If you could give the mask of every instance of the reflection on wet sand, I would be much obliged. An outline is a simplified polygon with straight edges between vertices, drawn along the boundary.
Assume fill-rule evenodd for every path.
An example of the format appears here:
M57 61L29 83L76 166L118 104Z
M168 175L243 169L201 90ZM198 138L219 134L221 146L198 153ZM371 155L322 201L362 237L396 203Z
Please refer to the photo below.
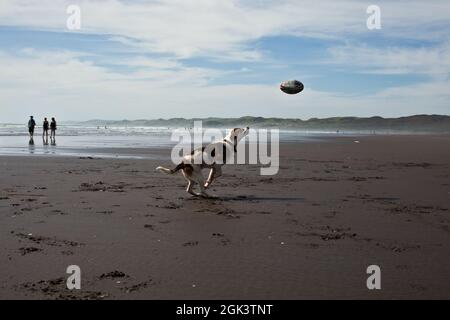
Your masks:
M34 154L35 150L34 140L31 138L29 142L29 152L30 154Z

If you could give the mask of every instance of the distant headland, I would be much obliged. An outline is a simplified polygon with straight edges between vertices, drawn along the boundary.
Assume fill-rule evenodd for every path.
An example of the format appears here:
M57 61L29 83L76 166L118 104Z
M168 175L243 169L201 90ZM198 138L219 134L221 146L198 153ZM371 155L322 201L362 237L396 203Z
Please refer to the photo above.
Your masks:
M236 118L223 118L215 117L186 119L186 118L155 119L149 120L144 119L134 120L101 120L97 119L81 122L71 122L74 124L92 126L126 126L171 127L192 127L195 121L201 120L203 127L233 127L248 126L256 128L274 128L298 130L361 131L394 131L417 132L445 132L450 133L450 116L444 115L415 115L406 117L390 118L385 118L377 116L371 117L347 117L313 118L306 120L291 118L259 117L247 116Z

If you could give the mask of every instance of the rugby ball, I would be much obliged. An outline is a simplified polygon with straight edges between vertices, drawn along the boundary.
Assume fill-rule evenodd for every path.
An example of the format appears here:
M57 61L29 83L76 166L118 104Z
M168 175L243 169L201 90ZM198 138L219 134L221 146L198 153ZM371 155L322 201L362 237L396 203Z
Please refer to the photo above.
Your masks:
M287 94L297 94L301 92L304 88L304 86L300 81L296 80L289 80L287 81L283 81L280 85L280 90Z

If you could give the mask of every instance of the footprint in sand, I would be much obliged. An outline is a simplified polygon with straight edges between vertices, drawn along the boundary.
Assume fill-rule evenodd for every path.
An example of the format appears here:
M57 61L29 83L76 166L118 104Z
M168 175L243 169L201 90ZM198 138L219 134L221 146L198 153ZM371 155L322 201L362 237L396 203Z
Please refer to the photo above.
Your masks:
M123 288L122 290L126 291L126 293L130 293L141 290L141 289L146 288L151 284L152 284L153 280L151 278L150 280L138 283L138 284Z
M109 295L101 292L93 291L77 291L79 290L71 291L67 290L66 283L66 279L61 277L56 279L47 280L43 280L36 282L28 282L21 284L21 288L25 289L33 293L39 293L43 294L48 297L56 299L61 299L70 300L74 299L93 300L103 299Z
M189 241L191 242L187 242L182 245L185 247L192 246L196 246L200 243L197 241Z
M98 279L108 279L125 278L129 278L129 276L123 272L116 270L114 270L114 271L106 273L104 273L98 277L100 278Z
M42 249L34 247L21 247L20 249L19 247L19 252L20 252L22 256L35 252L39 252L43 251Z

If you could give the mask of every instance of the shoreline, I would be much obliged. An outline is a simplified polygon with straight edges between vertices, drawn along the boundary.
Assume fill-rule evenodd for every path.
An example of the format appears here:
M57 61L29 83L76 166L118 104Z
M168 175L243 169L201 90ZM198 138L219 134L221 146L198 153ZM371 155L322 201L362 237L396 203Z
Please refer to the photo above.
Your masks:
M160 140L155 144L151 144L146 145L142 144L137 147L129 147L125 145L128 141L132 144L134 136L128 137L102 136L102 138L111 138L110 145L102 147L94 144L86 147L74 146L73 142L69 141L67 146L63 144L68 141L66 136L59 140L56 146L44 145L40 139L36 139L35 144L31 146L27 144L27 137L23 135L24 144L18 147L18 143L8 146L0 147L0 157L5 156L51 157L55 156L60 157L90 157L110 159L154 159L158 159L162 160L168 158L163 155L165 150L173 147L176 143L166 139ZM280 145L285 144L292 144L339 142L337 141L355 138L367 138L384 137L389 138L402 137L406 138L423 137L428 137L432 138L441 137L443 138L450 137L450 134L419 134L336 134L323 134L307 136L301 135L297 137L280 139ZM78 139L91 140L95 141L96 137L87 137L73 136ZM116 142L114 138L128 139L127 140ZM146 138L141 136L137 138L141 140ZM123 143L123 145L116 145L119 143ZM18 137L13 137L17 140Z

